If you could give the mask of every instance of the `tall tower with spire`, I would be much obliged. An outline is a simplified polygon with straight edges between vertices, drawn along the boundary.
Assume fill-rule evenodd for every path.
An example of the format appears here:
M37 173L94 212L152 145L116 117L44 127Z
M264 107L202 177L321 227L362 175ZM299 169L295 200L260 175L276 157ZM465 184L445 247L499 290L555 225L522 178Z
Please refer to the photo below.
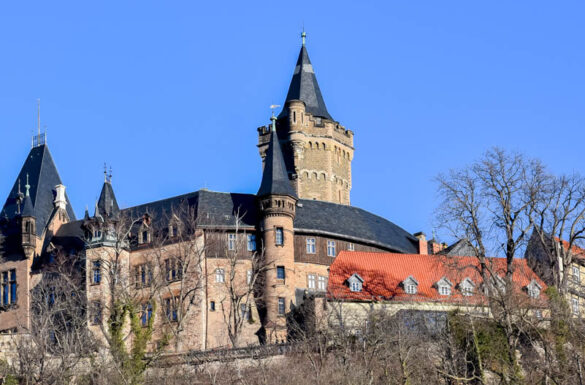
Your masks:
M352 182L351 173L351 163L354 154L353 139L353 132L345 128L331 116L327 109L312 66L305 43L306 35L303 31L301 48L283 108L277 118L276 127L277 135L284 155L288 178L299 198L320 200L349 205ZM269 127L259 127L259 153L264 161L271 136Z

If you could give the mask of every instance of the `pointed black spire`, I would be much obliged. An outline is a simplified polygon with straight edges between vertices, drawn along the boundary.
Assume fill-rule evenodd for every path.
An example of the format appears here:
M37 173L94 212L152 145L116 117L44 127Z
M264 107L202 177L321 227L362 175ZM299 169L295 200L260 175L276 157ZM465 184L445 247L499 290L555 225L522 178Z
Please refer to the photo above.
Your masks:
M111 184L111 174L109 180L106 176L96 207L96 212L105 216L103 217L116 218L119 214L120 210Z
M272 128L271 137L266 154L262 179L257 195L259 197L270 195L286 195L297 199L297 196L290 182L286 168L282 151L275 129L276 116L271 116L272 124Z
M26 191L25 193L23 207L21 215L23 217L34 217L34 209L30 196L30 194L29 175L27 173L27 183L25 186Z
M296 65L285 102L284 107L278 117L279 118L286 116L288 112L287 108L287 103L292 100L300 100L304 102L306 107L306 111L316 117L320 117L333 120L328 112L319 87L305 44L305 39L306 35L304 31L302 35L303 42Z

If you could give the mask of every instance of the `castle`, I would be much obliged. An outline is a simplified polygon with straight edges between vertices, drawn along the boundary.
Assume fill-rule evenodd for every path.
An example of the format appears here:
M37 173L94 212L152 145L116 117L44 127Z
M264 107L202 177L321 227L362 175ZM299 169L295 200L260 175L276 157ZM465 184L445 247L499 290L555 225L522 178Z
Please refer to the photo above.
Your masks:
M80 263L88 306L84 313L89 328L98 333L107 321L114 299L122 289L135 302L141 305L139 318L146 328L152 318L154 331L175 327L173 348L178 351L203 350L232 345L285 340L287 335L287 314L300 303L307 292L323 292L327 289L330 265L341 250L414 254L425 254L437 245L428 244L423 235L414 236L388 220L349 204L352 181L351 163L354 155L353 132L340 124L328 112L309 57L303 33L303 41L285 102L279 116L272 116L270 125L258 128L258 147L263 166L261 184L256 194L225 193L201 190L129 208L119 209L111 179L107 174L92 216L87 210L82 220L76 217L43 136L37 136L0 213L0 328L3 333L25 332L31 328L31 293L46 275L46 267L59 253ZM161 338L155 331L154 341Z

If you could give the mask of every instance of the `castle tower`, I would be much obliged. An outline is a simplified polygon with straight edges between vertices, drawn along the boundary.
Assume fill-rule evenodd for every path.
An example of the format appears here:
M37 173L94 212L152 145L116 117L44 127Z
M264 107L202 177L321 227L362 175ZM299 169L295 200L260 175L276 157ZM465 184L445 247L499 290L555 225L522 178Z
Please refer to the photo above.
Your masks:
M333 119L327 110L305 44L306 33L302 32L303 42L283 108L277 119L277 135L282 145L288 177L291 181L299 198L320 200L350 205L351 175L351 163L354 152L352 131L348 130ZM270 138L270 128L260 126L258 145L261 157L265 160Z
M268 267L265 275L264 301L266 316L263 324L268 342L283 341L286 337L286 321L285 314L290 311L290 305L294 297L294 240L293 225L297 200L297 196L288 177L282 152L276 132L276 116L271 116L272 128L266 152L265 163L261 185L257 194L261 215L260 225L263 238L264 257Z

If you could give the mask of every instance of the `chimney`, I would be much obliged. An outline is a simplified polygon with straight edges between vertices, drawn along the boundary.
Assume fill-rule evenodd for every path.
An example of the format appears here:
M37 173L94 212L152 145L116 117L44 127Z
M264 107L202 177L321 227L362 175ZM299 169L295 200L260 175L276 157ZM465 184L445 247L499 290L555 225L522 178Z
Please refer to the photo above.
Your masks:
M435 240L436 239L431 239L428 243L432 254L437 254L441 252L446 246L444 243L441 243Z
M65 186L60 184L55 186L56 196L54 202L54 206L55 208L59 208L65 210L66 208L67 202L65 196Z
M428 245L425 234L422 232L418 232L413 235L418 239L419 253L419 254L423 255L427 255L428 253Z

